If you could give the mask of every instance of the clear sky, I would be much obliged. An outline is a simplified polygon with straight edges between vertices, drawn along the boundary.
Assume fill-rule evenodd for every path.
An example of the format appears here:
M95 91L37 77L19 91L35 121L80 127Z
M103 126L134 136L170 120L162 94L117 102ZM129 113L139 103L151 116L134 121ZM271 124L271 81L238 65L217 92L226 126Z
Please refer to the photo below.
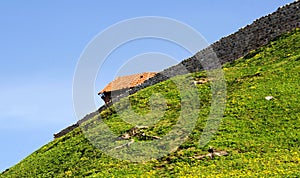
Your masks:
M274 11L279 7L293 1L289 0L272 1L268 0L195 0L183 1L159 0L143 1L137 0L123 1L119 0L109 1L47 0L49 1L31 0L24 1L9 0L0 2L0 122L0 138L1 142L0 153L0 172L15 164L40 147L53 139L53 134L77 121L73 110L72 89L73 77L77 62L87 44L99 33L110 26L120 21L141 16L159 16L173 18L191 26L202 34L209 43L213 42L234 32L258 18ZM115 77L118 68L127 60L145 52L150 51L169 53L178 61L191 55L163 41L137 41L125 48L121 49L111 56L111 63L106 65L107 71L98 74L95 86L95 91L100 90ZM139 69L143 68L143 63L139 63ZM100 100L96 102L98 106L102 104ZM165 65L173 63L169 61ZM124 71L124 75L129 72Z

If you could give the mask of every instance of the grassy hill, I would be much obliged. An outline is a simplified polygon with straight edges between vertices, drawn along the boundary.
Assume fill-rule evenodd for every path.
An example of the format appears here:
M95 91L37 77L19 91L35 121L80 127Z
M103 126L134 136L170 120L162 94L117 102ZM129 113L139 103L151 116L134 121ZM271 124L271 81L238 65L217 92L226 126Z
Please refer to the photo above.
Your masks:
M84 135L82 129L78 128L70 133L47 144L5 172L1 173L0 177L167 177L202 177L230 177L234 176L249 177L299 177L300 153L300 84L300 30L299 29L283 35L263 47L251 52L242 58L223 66L227 87L226 110L218 131L209 144L204 147L199 147L199 139L205 126L211 103L211 94L209 82L197 85L200 103L200 110L195 128L184 143L173 152L159 159L141 163L137 163L119 160L108 155L95 148ZM152 136L162 137L172 130L178 119L182 102L173 80L191 77L186 74L144 89L130 96L130 101L133 105L133 109L142 116L150 112L149 99L154 93L159 92L166 100L166 112L160 120L155 120L157 113L149 114L147 119L156 123L143 131L145 135L136 135L132 137L136 142L149 142ZM128 124L122 120L116 111L116 107L126 107L122 100L113 107L104 111L100 114L102 119L116 135L127 134L134 125ZM207 154L209 145L219 150L226 150L230 155L220 157L197 159L192 157ZM191 74L195 80L205 80L206 76L205 72ZM88 123L95 123L100 122L98 115ZM101 128L97 124L92 126L95 132ZM271 100L264 99L267 96L274 96ZM127 113L126 117L133 117L132 113ZM86 127L90 127L87 122Z

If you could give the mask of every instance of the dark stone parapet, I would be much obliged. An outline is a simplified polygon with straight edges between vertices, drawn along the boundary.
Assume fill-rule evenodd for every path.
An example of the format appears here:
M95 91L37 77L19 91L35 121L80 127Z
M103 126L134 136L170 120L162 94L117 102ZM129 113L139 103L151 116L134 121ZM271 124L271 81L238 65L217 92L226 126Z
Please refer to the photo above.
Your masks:
M216 68L225 63L233 61L248 54L251 51L263 46L280 35L300 27L300 2L299 0L279 8L275 12L255 20L251 25L248 25L240 29L236 32L226 37L222 38L208 47L200 51L190 58L184 60L178 64L170 67L158 73L153 77L147 80L142 84L113 98L113 102L117 102L121 99L142 89L166 80L175 76L203 70ZM80 125L83 122L96 115L108 107L106 106L102 106L96 111L87 115L75 124L64 129L58 133L54 134L54 138L61 137ZM219 59L217 61L213 59ZM112 106L112 103L108 104Z

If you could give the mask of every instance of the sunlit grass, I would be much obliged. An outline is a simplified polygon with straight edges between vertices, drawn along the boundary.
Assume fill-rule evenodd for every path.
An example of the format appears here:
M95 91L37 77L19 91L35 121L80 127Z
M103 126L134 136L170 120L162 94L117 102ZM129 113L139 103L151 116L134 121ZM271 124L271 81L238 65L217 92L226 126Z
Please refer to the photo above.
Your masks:
M68 134L47 144L7 171L1 174L0 177L130 177L165 177L170 176L195 177L230 177L234 176L257 177L299 177L300 147L300 105L299 101L300 95L300 47L300 29L281 36L264 47L250 53L243 58L223 66L227 85L227 96L226 109L219 130L208 145L204 147L199 147L199 140L208 116L211 99L210 87L209 83L197 85L201 110L195 128L188 138L176 151L156 160L144 163L132 163L115 159L103 153L90 144L79 128ZM143 116L150 112L149 98L155 93L159 92L166 100L166 111L161 119L156 120L154 124L144 132L148 135L156 135L162 137L169 132L176 123L180 114L181 100L178 90L172 81L168 80L140 91L129 98L135 112ZM122 135L135 125L124 121L118 114L115 109L127 106L122 101L114 107L102 112L101 117L115 135ZM215 148L228 151L230 156L211 159L197 160L189 157L206 153L209 145ZM191 74L195 80L207 77L205 72ZM266 100L265 96L273 96L272 100ZM132 118L129 113L127 119ZM182 78L189 76L178 76Z

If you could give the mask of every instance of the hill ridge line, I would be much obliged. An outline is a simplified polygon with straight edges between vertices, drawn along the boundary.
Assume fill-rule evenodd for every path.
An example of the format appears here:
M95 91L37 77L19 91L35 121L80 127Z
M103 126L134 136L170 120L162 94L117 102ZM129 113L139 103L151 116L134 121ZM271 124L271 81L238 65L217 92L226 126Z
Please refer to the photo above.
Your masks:
M140 85L114 98L112 102L107 106L103 105L98 110L88 114L76 123L62 130L54 135L54 138L58 138L68 133L79 126L83 122L95 116L105 109L121 99L142 89L166 80L172 77L190 72L196 72L204 70L201 66L202 61L210 65L204 69L212 69L220 64L208 63L208 60L218 58L221 65L235 60L244 56L251 51L255 50L265 45L277 37L296 28L300 27L300 1L296 0L296 1L280 7L274 12L257 19L250 24L227 36L223 37L206 48L198 52L193 56L184 60L178 64L170 67L160 72Z

